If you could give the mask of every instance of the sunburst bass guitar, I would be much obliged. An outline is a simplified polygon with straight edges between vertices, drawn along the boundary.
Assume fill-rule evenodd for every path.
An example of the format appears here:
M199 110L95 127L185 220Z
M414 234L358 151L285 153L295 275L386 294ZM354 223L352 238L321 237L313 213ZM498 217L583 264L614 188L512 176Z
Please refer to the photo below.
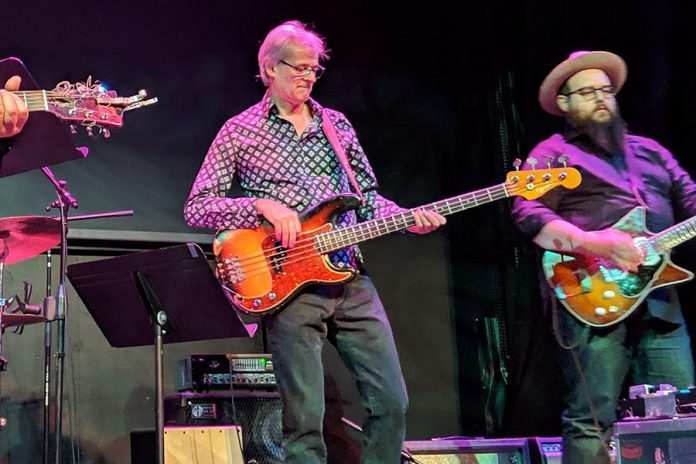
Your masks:
M607 327L615 324L630 316L651 291L657 288L677 284L690 280L694 277L693 273L674 264L669 257L672 248L696 236L696 216L656 234L652 234L646 230L646 210L642 207L636 207L614 224L613 228L629 233L634 238L634 242L645 254L644 262L635 273L624 270L611 261L588 254L561 254L549 251L545 252L542 257L542 267L547 281L563 306L580 321L593 327Z
M336 266L329 261L329 253L367 240L405 229L415 224L412 210L360 223L341 229L334 229L334 223L337 216L360 205L360 200L354 195L341 195L313 207L300 218L302 229L293 248L283 248L276 239L273 227L267 223L253 229L229 229L220 231L215 237L213 245L218 278L231 295L231 301L237 309L247 314L262 315L281 309L303 288L312 284L337 284L348 281L356 275L356 269ZM488 188L464 194L423 206L416 209L431 210L443 215L448 215L508 197L519 195L528 199L536 199L559 185L569 189L577 187L581 181L581 174L574 168L564 167L537 170L513 171L507 174L507 182Z

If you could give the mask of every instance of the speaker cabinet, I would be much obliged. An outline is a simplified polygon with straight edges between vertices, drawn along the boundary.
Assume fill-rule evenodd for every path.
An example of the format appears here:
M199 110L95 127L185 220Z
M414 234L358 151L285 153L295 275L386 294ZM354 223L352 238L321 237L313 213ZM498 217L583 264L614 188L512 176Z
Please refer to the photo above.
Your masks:
M191 426L232 425L237 423L242 429L244 458L248 461L253 459L259 464L281 464L285 461L282 446L282 425L281 421L282 409L279 392L269 391L235 390L237 391L199 392L185 392L165 398L165 421L166 425Z
M164 428L164 446L165 464L244 464L242 449L243 440L241 426L174 426ZM155 464L157 460L155 430L131 431L131 464Z
M244 464L241 447L242 443L242 432L239 426L189 427L165 427L164 434L165 456L164 464Z

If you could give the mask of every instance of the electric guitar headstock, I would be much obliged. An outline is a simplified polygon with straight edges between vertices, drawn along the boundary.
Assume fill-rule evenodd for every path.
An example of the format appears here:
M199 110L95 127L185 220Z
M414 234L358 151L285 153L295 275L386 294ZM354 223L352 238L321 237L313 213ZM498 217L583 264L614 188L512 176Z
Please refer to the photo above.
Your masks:
M518 159L513 163L516 169L507 174L506 190L511 195L518 195L530 200L536 199L542 196L550 190L559 186L569 189L573 189L580 185L582 178L581 174L577 169L565 166L568 160L568 156L561 156L556 161L564 166L563 167L551 168L553 160L547 160L547 168L543 169L536 169L536 159L531 157L527 159L527 163L534 169L519 171L522 162Z
M88 135L95 137L101 135L107 138L110 136L109 128L119 128L123 126L123 113L156 103L158 98L147 98L146 90L141 90L135 95L128 97L119 97L115 91L106 89L97 81L92 81L90 76L85 82L72 83L64 81L55 86L54 90L30 90L13 92L22 98L30 111L49 111L59 118L74 123L78 123L84 127ZM76 124L71 124L71 132L76 133Z

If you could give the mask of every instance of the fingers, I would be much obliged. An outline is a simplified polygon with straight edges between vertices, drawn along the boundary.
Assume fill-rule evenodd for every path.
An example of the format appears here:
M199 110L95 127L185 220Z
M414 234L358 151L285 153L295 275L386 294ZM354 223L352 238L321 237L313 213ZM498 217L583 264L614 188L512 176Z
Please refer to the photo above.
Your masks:
M9 137L16 134L18 131L16 124L18 117L18 106L14 96L10 93L4 90L0 90L0 134L4 137Z
M423 210L415 210L413 214L415 225L409 229L409 231L421 234L429 233L443 225L446 224L446 219L441 215L433 211Z
M10 137L20 132L27 120L28 116L28 111L24 102L17 96L10 92L18 90L22 79L18 76L14 76L5 83L5 89L0 89L0 137Z
M10 91L18 91L20 87L21 83L21 77L19 76L13 76L6 82L5 86L5 90Z
M297 238L301 231L301 225L298 216L294 213L286 216L279 220L275 228L276 239L281 242L282 246L286 248L291 248L295 245Z

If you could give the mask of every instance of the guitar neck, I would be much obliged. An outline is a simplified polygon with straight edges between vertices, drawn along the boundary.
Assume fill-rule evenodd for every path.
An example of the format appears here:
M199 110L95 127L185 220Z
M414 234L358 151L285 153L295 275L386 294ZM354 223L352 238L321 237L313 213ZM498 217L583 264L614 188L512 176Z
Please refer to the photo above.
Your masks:
M417 209L437 212L441 215L446 216L474 207L493 202L510 196L505 183L495 186L460 195L389 216L359 223L349 227L335 230L318 235L315 239L321 253L326 253L375 238L405 229L416 224L413 213Z
M31 90L27 91L17 91L11 92L23 100L29 111L49 111L49 106L48 102L52 95L50 91L42 90Z
M693 217L673 226L650 238L650 241L658 252L665 252L695 237L696 237L696 216Z

